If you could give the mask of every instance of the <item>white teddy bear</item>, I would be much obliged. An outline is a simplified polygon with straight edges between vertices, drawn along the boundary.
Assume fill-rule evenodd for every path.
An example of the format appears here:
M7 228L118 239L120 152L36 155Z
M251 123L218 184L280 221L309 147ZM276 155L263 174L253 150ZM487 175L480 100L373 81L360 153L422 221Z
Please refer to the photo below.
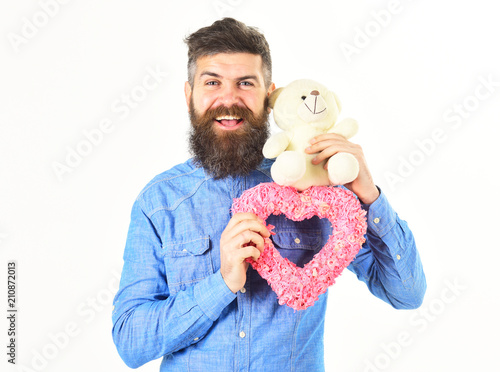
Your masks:
M338 153L329 158L327 170L324 169L325 161L316 165L310 163L315 154L306 154L305 149L310 145L309 140L322 133L336 133L348 139L355 135L358 129L357 122L353 119L345 119L336 124L338 116L341 110L341 105L337 96L323 85L309 79L302 79L294 81L285 87L274 90L269 99L269 105L273 110L274 120L278 127L284 130L270 137L263 148L263 153L266 158L277 158L271 169L271 176L277 184L285 186L292 186L301 191L311 186L338 185L349 183L357 177L359 170L358 160L351 154L347 153Z

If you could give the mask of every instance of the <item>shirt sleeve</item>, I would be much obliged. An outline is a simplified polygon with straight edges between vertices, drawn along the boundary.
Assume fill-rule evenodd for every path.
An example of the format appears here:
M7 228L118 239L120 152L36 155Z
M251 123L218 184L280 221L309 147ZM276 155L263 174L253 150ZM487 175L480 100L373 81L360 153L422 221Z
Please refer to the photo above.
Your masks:
M414 237L406 222L400 218L392 208L383 192L379 188L380 194L378 199L369 205L361 205L367 212L367 228L366 241L356 257L348 268L355 273L360 280L366 283L371 293L398 309L415 309L421 305L426 289L426 281L420 257L416 247Z
M132 210L131 220L124 255L124 261L119 290L114 298L112 315L113 325L112 333L114 342L121 357L129 367L136 368L150 361L187 347L201 340L226 307L237 297L229 289L218 271L183 291L170 296L163 259L159 254L162 244L160 239L152 222L143 211L138 200Z

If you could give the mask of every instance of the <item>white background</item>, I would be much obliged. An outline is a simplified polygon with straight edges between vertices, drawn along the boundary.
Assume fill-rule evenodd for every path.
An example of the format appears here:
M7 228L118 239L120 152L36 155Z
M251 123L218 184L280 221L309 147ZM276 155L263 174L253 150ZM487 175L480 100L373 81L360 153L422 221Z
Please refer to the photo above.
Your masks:
M397 311L371 295L350 271L345 273L330 290L325 337L326 371L498 371L499 297L497 267L499 244L497 238L499 198L498 165L500 66L498 11L490 0L458 1L402 0L392 7L389 1L264 1L232 0L210 1L68 1L48 8L43 1L2 1L0 8L0 253L0 370L17 371L127 371L111 339L111 300L116 291L132 203L141 189L153 176L188 158L186 136L189 124L183 92L187 58L183 37L223 16L232 16L262 30L272 49L275 84L280 87L297 78L311 78L322 82L338 94L344 105L343 115L358 119L361 131L352 140L362 145L376 183L382 187L401 218L407 220L415 234L429 286L421 310ZM7 262L11 260L17 261L18 289L18 370L7 363ZM120 111L122 96L138 91L150 68L168 74L129 112ZM112 129L94 145L85 147L85 132L94 130L107 119ZM71 150L88 151L58 178L53 164L65 164ZM159 359L139 368L143 371L158 371ZM429 143L435 130L441 130L440 143ZM341 49L348 44L358 49L350 56ZM425 154L416 143L427 143ZM489 89L480 81L493 80ZM462 117L452 112L463 107Z

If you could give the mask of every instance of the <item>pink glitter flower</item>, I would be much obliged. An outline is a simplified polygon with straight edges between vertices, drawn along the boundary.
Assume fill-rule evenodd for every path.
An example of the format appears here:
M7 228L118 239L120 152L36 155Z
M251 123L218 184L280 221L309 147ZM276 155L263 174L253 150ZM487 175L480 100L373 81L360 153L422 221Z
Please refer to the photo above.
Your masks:
M319 205L318 209L321 215L325 215L329 210L330 209L330 205L325 202L323 202Z
M274 203L271 202L267 204L266 209L266 213L269 215L273 213L275 209L275 207Z
M301 200L304 205L307 206L311 205L312 201L311 196L309 195L305 195L303 192L300 197Z

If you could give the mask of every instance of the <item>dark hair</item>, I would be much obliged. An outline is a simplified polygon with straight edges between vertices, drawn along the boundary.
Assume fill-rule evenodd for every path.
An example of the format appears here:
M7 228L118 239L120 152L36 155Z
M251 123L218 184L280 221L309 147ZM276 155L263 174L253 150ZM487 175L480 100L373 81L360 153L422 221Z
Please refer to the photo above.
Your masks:
M247 26L243 23L232 18L224 18L215 22L210 26L204 27L193 33L184 39L188 47L188 80L190 85L193 86L195 72L197 59L201 57L221 53L248 53L262 56L262 64L266 88L272 83L272 64L269 46L263 34L256 28Z

